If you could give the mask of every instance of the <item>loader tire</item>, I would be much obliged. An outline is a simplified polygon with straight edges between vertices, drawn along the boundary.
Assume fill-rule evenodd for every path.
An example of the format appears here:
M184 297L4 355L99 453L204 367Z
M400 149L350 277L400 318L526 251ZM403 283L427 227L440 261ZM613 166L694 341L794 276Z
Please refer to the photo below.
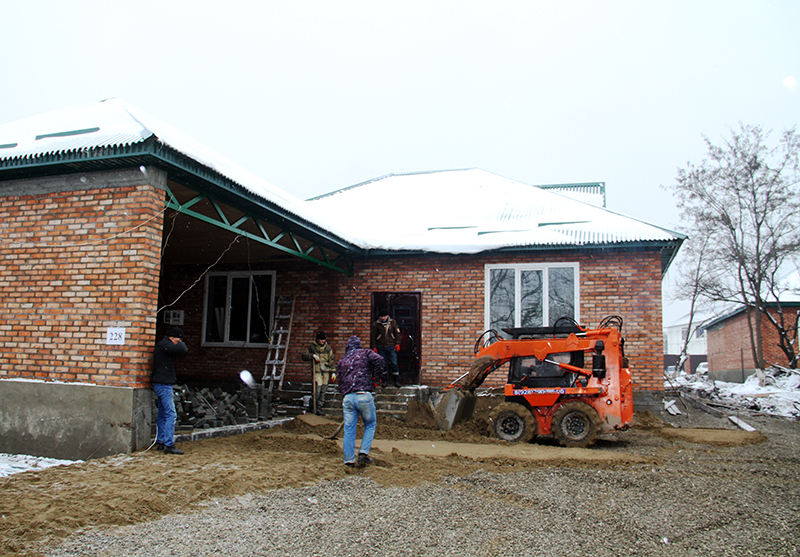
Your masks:
M598 413L592 406L583 402L574 401L565 403L556 410L552 419L552 433L562 446L569 447L588 447L595 443L599 435L601 427L601 421Z
M502 440L510 442L528 443L536 434L537 422L530 410L521 404L511 402L507 402L499 405L492 410L489 417L492 429L497 437Z

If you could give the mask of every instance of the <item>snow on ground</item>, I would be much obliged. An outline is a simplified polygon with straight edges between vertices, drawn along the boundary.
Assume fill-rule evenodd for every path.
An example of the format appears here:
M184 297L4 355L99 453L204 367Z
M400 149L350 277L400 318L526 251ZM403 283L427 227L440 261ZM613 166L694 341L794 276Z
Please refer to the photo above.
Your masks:
M725 405L788 418L800 418L800 371L774 367L767 370L762 381L754 374L748 377L743 384L711 380L707 375L681 375L664 383L666 388L673 387Z
M8 476L17 473L33 470L41 470L53 466L68 465L78 461L63 460L25 455L16 455L0 453L0 477Z

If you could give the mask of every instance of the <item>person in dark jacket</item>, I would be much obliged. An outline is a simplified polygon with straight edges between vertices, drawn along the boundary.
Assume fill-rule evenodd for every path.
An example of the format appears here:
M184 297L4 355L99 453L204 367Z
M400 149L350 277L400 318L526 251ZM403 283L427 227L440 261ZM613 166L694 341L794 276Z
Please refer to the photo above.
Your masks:
M400 387L397 354L400 348L399 342L401 335L401 331L395 319L389 318L389 310L382 307L379 311L379 318L372 325L371 329L373 345L376 347L377 353L385 359L389 374L391 375L395 387Z
M358 464L368 464L374 461L369 454L375 431L377 420L372 391L375 383L381 381L384 370L384 359L372 350L362 349L360 339L356 336L351 336L346 343L344 357L338 362L336 374L340 392L343 396L344 436L343 440L344 464L353 468L356 463L356 452L355 447L357 423L360 415L364 426L364 432L359 450Z
M173 386L176 382L176 375L173 358L184 355L188 352L188 348L183 341L184 335L182 329L176 327L171 329L163 339L156 344L154 352L152 378L153 388L156 394L158 411L156 444L158 449L167 454L183 454L183 451L174 446L174 436L175 422L177 417L174 402Z

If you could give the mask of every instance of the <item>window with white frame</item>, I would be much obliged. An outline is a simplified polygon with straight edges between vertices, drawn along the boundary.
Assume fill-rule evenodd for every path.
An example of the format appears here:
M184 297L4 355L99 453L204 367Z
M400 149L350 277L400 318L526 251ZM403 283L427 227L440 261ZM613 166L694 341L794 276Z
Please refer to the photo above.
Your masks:
M553 326L562 316L579 321L579 295L578 280L579 266L576 262L547 264L485 265L485 321L487 329L493 329L504 337L510 336L502 332L502 328Z
M262 346L268 344L271 328L275 278L275 271L255 272L209 273L206 278L206 286L203 341L203 345L245 345Z

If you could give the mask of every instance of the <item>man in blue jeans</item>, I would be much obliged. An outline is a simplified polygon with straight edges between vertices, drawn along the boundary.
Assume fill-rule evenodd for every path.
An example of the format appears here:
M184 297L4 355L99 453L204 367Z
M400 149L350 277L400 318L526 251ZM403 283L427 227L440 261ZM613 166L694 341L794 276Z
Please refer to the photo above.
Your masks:
M356 451L355 447L357 423L360 415L364 426L364 432L359 450L358 464L368 464L374 461L369 455L376 427L376 412L372 392L375 384L381 381L385 367L384 359L372 350L362 348L358 336L351 336L346 343L344 356L338 363L336 372L339 389L343 397L344 436L343 440L344 464L350 467L356 466Z
M157 448L167 454L183 454L183 451L174 446L174 436L175 422L177 417L174 402L173 386L176 382L176 374L174 366L174 358L188 353L188 348L183 341L184 335L182 329L176 327L171 329L163 339L156 344L154 351L152 379L153 387L157 397L158 416L157 421Z

